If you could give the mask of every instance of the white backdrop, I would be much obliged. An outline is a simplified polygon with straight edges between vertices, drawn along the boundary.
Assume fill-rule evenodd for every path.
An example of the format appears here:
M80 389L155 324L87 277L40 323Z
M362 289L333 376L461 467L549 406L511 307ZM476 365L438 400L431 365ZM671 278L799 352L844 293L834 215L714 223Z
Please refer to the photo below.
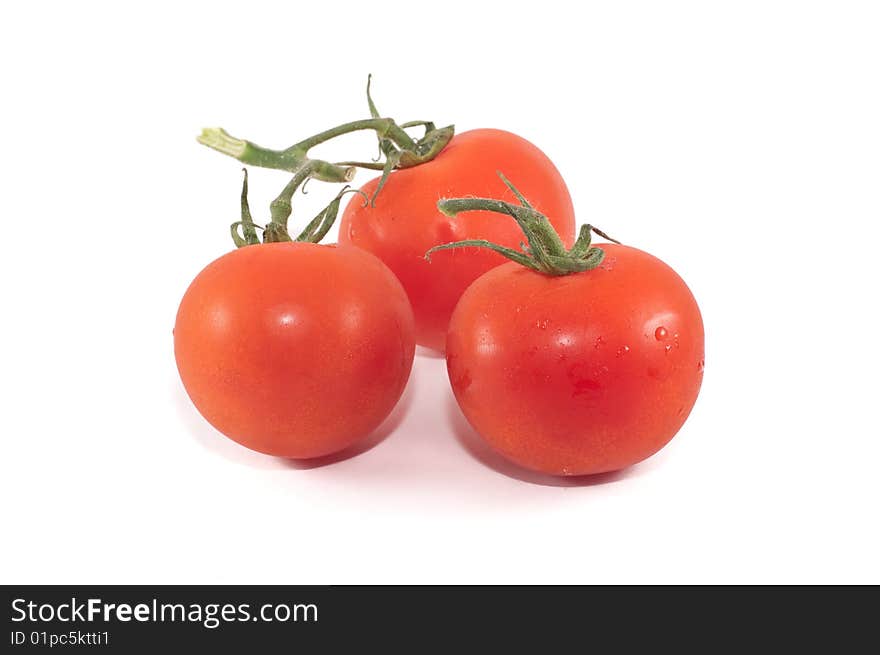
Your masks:
M0 583L878 582L878 319L876 247L880 214L880 13L873 2L764 2L444 3L305 3L63 3L7 5L0 12L3 223L0 404L2 411ZM578 485L513 470L482 449L454 405L442 360L419 353L404 400L366 453L320 466L293 464L249 452L214 432L191 406L176 375L171 332L178 301L200 268L231 248L227 225L237 218L240 165L195 143L200 127L217 125L267 146L282 147L327 127L365 116L364 82L371 71L379 110L401 120L430 119L459 128L496 127L512 130L542 147L567 179L579 217L663 258L687 280L701 306L708 336L704 387L690 420L666 450L625 473ZM254 169L251 178L251 206L261 219L287 175ZM294 220L310 218L336 191L313 181L306 196L296 196ZM327 156L373 151L373 136L360 135L324 149Z

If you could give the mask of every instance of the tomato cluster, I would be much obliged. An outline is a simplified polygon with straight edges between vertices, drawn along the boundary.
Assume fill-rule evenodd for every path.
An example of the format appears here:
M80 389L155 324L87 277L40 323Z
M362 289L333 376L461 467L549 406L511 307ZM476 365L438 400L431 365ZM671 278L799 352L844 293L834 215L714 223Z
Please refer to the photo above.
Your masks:
M575 236L575 218L566 184L550 160L536 146L511 133L489 129L461 133L422 122L426 135L416 140L391 119L380 118L370 98L371 118L340 126L282 151L270 151L217 130L205 130L200 141L245 163L290 170L294 177L271 207L271 222L259 227L250 216L246 183L242 195L242 220L231 226L237 249L212 262L192 282L181 301L174 330L175 357L184 387L201 414L223 434L254 450L286 458L310 458L341 451L373 432L396 405L408 380L417 343L445 353L451 388L468 422L496 451L525 468L557 475L593 474L625 468L655 453L677 433L695 403L703 375L703 327L699 308L683 280L666 264L646 252L614 242L593 245L591 233L605 234L587 225ZM293 193L309 178L345 183L357 166L382 169L382 175L367 183L344 209L338 245L319 245L340 208L341 192L295 239L286 231ZM375 129L385 161L378 164L351 162L335 164L307 157L310 146L355 129Z

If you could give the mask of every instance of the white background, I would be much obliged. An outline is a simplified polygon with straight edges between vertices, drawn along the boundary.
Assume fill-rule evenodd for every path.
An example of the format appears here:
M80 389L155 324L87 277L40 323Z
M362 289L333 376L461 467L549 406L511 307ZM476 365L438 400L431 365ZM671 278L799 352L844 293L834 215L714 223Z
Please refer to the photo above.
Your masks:
M10 583L880 582L878 523L878 221L880 213L880 19L874 2L580 3L149 3L136 10L124 3L13 3L0 10L2 273L2 413L0 581ZM181 293L204 265L231 248L227 228L237 216L240 165L195 143L200 127L218 125L266 146L283 147L324 128L366 116L363 84L370 71L379 110L400 120L430 119L459 128L500 127L521 134L546 151L568 181L579 217L665 259L688 281L702 308L708 336L704 388L688 423L664 451L630 471L587 483L535 476L506 466L481 448L454 405L442 360L419 354L404 399L368 452L321 466L288 463L247 451L214 432L193 409L179 384L172 353L172 325ZM253 169L251 205L261 220L287 175ZM295 217L304 223L336 191L315 181L295 202ZM326 149L327 157L373 154L373 137L363 134Z

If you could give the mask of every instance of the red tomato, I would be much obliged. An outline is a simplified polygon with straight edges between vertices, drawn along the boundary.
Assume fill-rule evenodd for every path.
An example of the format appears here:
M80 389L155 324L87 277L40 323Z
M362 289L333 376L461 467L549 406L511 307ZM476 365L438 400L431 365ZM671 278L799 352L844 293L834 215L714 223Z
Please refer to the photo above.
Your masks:
M550 474L577 475L619 470L646 458L664 446L682 426L697 397L703 376L704 354L703 324L698 306L683 280L661 260L635 248L611 244L596 244L607 253L602 263L594 270L558 277L548 276L510 262L479 278L463 295L451 320L447 345L447 365L452 386L461 409L475 430L503 455L525 467Z
M291 458L310 458L339 451L373 431L391 412L406 385L414 355L413 316L403 289L392 273L376 258L360 249L288 242L246 246L224 255L206 267L189 286L180 305L174 330L175 354L182 381L195 406L210 423L233 440L260 452Z
M376 199L375 208L358 201L350 202L344 212L340 229L340 242L353 244L374 253L397 275L407 292L415 314L417 343L438 350L444 349L449 318L462 293L478 277L507 260L492 251L478 248L466 248L435 253L430 264L424 260L425 252L435 245L467 239L485 239L510 247L517 247L524 237L512 218L481 211L468 212L453 220L441 214L435 205L441 198L476 196L517 201L497 175L499 168L513 180L536 209L549 217L567 247L574 241L575 220L571 199L564 181L551 161L536 146L513 134L495 129L479 129L457 135L435 159L425 164L393 172ZM378 182L377 177L361 189L371 198Z

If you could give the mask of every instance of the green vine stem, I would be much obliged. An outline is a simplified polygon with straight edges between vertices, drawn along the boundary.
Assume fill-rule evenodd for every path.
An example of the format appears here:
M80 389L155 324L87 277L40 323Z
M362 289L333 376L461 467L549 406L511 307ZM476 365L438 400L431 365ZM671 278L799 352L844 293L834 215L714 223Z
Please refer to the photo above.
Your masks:
M615 243L620 243L599 229L587 224L582 226L576 241L570 249L566 249L562 241L547 217L534 209L526 199L502 173L498 172L499 177L517 198L521 204L516 205L500 200L474 197L466 198L445 199L438 202L438 209L445 215L453 218L462 212L479 210L499 213L513 217L526 237L529 244L520 251L485 240L465 240L436 246L427 251L425 258L430 261L432 253L442 250L471 246L488 248L528 268L548 275L559 276L590 270L597 267L604 259L604 250L591 245L592 233Z
M371 75L367 83L367 97L371 118L353 121L324 131L299 142L283 150L272 150L232 136L221 128L205 128L197 139L200 143L249 165L292 172L296 179L301 177L297 186L312 178L327 182L349 182L353 180L357 167L382 171L382 177L371 200L372 204L393 169L413 167L434 159L454 136L454 125L438 129L431 121L413 121L398 125L392 118L380 117L370 93ZM385 156L385 162L370 162L350 161L335 163L308 157L309 150L341 135L370 129L375 132L379 141L380 152ZM426 133L416 140L407 133L406 128L423 127Z

